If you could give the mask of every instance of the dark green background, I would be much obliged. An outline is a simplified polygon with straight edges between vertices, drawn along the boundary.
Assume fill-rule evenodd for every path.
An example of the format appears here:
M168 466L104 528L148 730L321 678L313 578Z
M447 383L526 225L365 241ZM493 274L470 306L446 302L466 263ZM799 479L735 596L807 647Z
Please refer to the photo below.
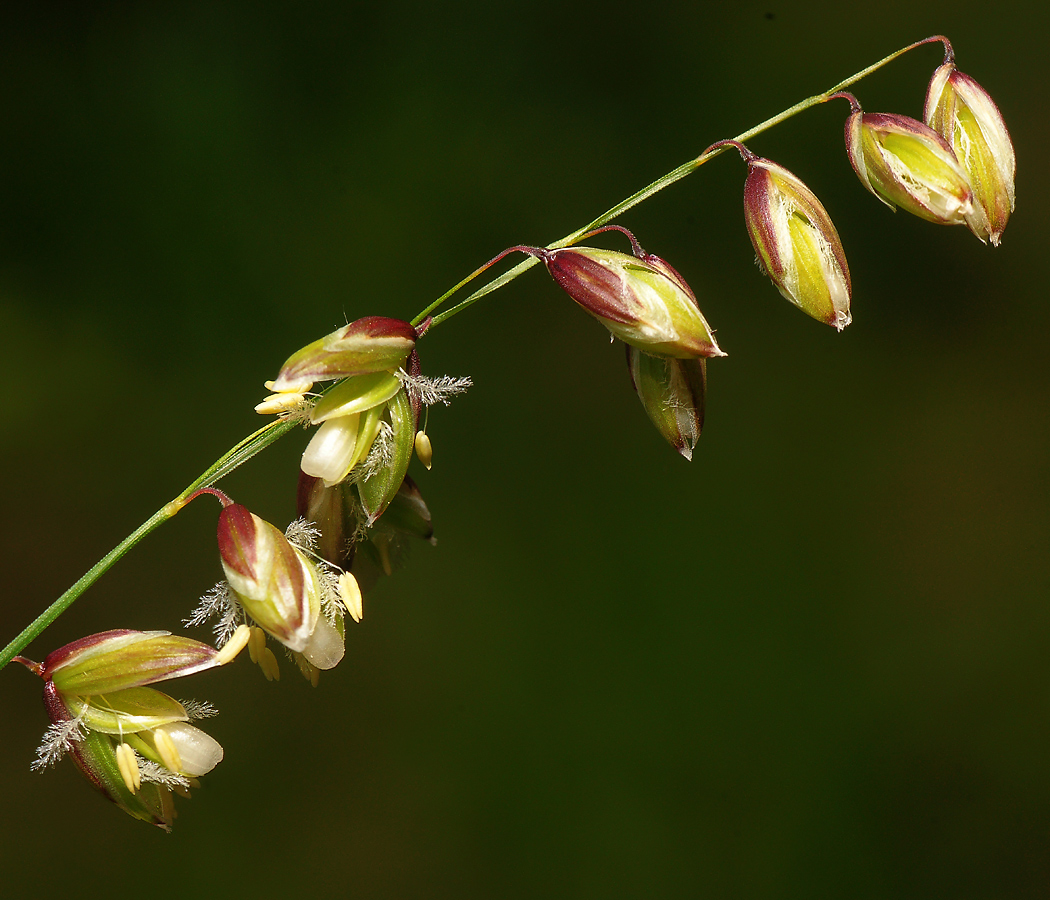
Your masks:
M0 894L96 897L133 889L158 900L234 892L234 896L710 898L1044 897L1050 894L1050 613L1047 334L1046 29L1032 19L1043 4L651 4L526 4L95 4L92 11L42 4L5 17L0 34L0 341L4 642L124 535L260 421L251 410L288 353L348 320L371 313L408 317L503 246L554 240L682 161L910 42L941 30L954 39L960 68L988 87L1011 125L1019 161L1018 208L999 249L889 210L860 188L842 149L843 102L812 110L751 143L807 180L837 222L854 276L854 324L841 336L794 311L756 271L740 213L744 166L729 154L621 219L691 282L728 358L711 363L708 426L691 465L662 444L631 391L620 350L537 269L427 337L420 347L426 372L472 375L477 386L430 418L435 470L414 471L434 515L439 547L418 546L408 567L369 594L343 663L313 690L289 669L271 686L247 663L172 686L174 695L212 699L223 712L209 727L227 752L168 835L127 818L94 795L67 762L42 776L27 771L45 722L37 682L17 666L0 675ZM114 627L174 628L221 573L214 544L215 505L200 502L137 548L30 649L35 658L78 636ZM225 482L235 498L282 526L293 516L296 467L306 437L296 432ZM939 49L920 49L854 88L868 109L918 115Z

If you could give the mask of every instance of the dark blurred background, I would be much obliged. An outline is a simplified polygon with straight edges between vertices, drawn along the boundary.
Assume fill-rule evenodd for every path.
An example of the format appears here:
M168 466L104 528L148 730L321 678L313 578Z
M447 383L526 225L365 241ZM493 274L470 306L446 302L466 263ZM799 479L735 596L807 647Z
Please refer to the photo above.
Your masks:
M289 668L271 685L247 662L170 687L222 709L209 724L227 758L188 802L171 836L128 818L96 796L67 762L41 776L27 769L45 723L38 682L18 666L1 675L0 894L96 897L135 885L156 900L222 893L380 898L1041 897L1050 895L1050 617L1047 333L1046 36L1039 4L759 4L403 4L27 4L0 27L0 285L3 643L113 545L261 420L251 411L287 354L348 320L372 313L408 318L485 259L513 243L549 243L688 158L915 40L942 31L954 40L960 67L994 94L1012 130L1019 164L1018 207L999 249L888 209L860 188L842 149L843 102L811 110L751 142L754 150L793 169L820 195L839 228L854 278L854 324L840 336L791 308L756 270L740 212L744 165L728 154L621 219L691 282L728 358L711 363L707 429L689 465L663 444L631 391L620 349L537 269L423 339L425 371L474 377L473 390L430 416L434 471L412 468L432 511L439 541L366 596L364 624L351 627L346 661L312 689ZM139 546L29 649L35 658L76 637L113 627L174 628L221 573L214 545L215 504L198 503ZM295 432L223 483L238 500L283 527L293 516L297 462L307 437ZM917 115L940 49L913 52L854 88L867 109Z

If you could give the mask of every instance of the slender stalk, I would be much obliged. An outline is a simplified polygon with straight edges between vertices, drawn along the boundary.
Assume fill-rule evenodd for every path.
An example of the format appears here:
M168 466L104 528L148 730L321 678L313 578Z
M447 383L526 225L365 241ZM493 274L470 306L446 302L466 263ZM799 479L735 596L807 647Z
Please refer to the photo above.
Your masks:
M104 573L143 538L173 516L202 488L208 488L234 469L291 430L296 424L290 420L276 420L243 440L219 459L174 499L155 513L98 562L16 637L0 654L0 670L4 667L39 635ZM660 191L691 174L706 162L725 151L731 144L721 141L625 199L580 228L546 246L550 250L569 246ZM834 94L861 80L916 47L939 40L944 44L946 62L954 58L948 39L938 35L911 44L852 75L825 91L804 100L731 139L735 143L741 143L814 106L825 102ZM434 317L428 327L432 328L458 314L481 298L510 282L538 263L538 258L530 256L506 272L490 281L453 307ZM412 326L418 326L449 298L509 252L509 249L479 268L434 301L412 320Z
M271 422L240 442L207 469L175 498L157 511L86 572L80 579L49 606L0 653L0 670L4 667L76 600L105 572L141 540L177 513L192 497L194 493L213 484L281 437L295 426L294 422L277 420Z

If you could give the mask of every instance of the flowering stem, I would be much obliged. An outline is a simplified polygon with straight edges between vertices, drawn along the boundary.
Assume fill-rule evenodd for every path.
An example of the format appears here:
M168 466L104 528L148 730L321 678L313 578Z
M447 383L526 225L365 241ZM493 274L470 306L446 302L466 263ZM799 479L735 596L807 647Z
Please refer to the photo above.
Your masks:
M243 440L220 458L174 499L156 512L99 561L28 626L0 653L0 670L4 667L39 635L105 572L142 539L181 510L196 494L206 489L292 429L296 423L291 421L274 420Z
M14 639L0 654L0 670L4 667L39 635L89 587L139 541L177 513L197 492L215 483L235 468L284 435L296 425L292 420L276 420L246 438L218 460L173 500L155 513L97 563ZM628 197L582 227L546 246L547 251L572 245L661 190L691 174L709 160L726 151L734 143L722 141ZM914 43L903 48L847 78L825 91L804 100L731 139L739 144L812 107L827 101L832 95L861 80L909 51L927 43L939 41L945 45L945 62L953 58L952 48L946 37L936 35ZM455 306L432 318L426 327L431 328L453 317L483 297L515 279L540 261L538 256L530 256L511 269L480 287ZM502 253L472 273L433 302L413 319L411 324L418 327L449 298L512 250L525 249L516 247Z
M691 174L706 162L725 151L731 145L729 141L722 141L707 149L697 157L681 165L614 206L584 226L546 246L552 250L572 245L593 230L603 225L667 187ZM786 120L812 107L826 102L832 95L857 82L893 61L907 52L925 44L938 41L944 43L946 60L952 57L952 50L947 38L936 35L911 44L850 76L827 90L804 100L731 139L734 143L742 143L768 130ZM530 257L475 291L458 304L433 318L431 328L453 317L486 295L509 283L539 262L538 257ZM490 262L473 273L429 305L411 321L416 326L456 292L489 267Z

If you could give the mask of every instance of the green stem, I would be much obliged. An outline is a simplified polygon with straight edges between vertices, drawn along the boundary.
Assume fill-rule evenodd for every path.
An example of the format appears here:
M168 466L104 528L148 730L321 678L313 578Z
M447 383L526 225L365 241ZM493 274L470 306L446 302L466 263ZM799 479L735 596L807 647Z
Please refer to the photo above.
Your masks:
M706 150L697 157L684 163L609 209L584 226L548 245L547 249L556 249L572 245L589 231L607 223L667 187L691 174L708 161L726 151L727 147L720 142L715 148ZM768 130L786 120L814 106L826 102L831 95L857 82L893 61L905 53L922 45L937 41L945 43L947 59L951 54L950 44L941 36L932 36L907 46L854 74L823 92L810 97L736 136L732 140L742 143ZM539 263L536 257L529 257L475 291L457 305L434 317L429 327L432 328L453 317L486 295L502 287ZM446 300L487 268L487 264L471 274L432 303L412 320L412 324L417 326Z
M0 654L0 670L4 667L37 637L105 572L143 538L176 514L188 501L189 496L201 488L209 487L295 427L296 422L277 420L271 422L240 442L207 469L175 498L155 513L98 562L19 634Z
M219 459L172 501L161 508L98 562L15 638L0 654L0 670L37 637L89 587L139 541L177 513L195 491L215 483L235 468L284 435L296 425L292 420L276 420L242 441ZM556 249L568 246L670 185L684 178L728 148L720 142L617 204L582 227L548 245L547 249ZM848 87L918 46L937 41L944 42L946 62L952 59L951 45L941 36L933 36L903 48L847 78L822 93L808 98L733 138L741 143L810 108L826 101L831 95ZM431 328L453 317L483 297L510 282L540 261L532 256L528 258L475 291L458 304L433 318ZM468 276L432 303L411 321L416 327L446 300L487 269L490 262Z

